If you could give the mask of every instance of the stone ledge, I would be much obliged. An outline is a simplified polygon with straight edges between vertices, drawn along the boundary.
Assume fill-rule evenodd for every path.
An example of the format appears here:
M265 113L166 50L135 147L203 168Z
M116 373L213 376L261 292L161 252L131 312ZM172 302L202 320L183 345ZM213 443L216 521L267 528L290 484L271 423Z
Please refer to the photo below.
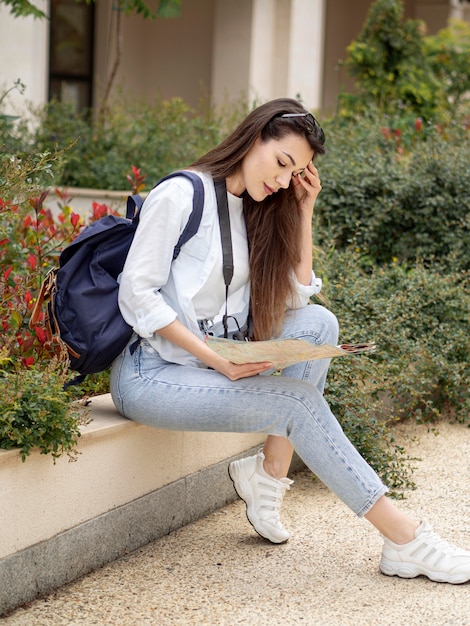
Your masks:
M92 421L83 431L78 448L80 455L75 463L62 458L54 464L51 458L34 450L24 463L16 450L0 451L0 485L2 506L0 514L0 615L40 596L103 565L223 506L235 499L235 494L227 473L228 462L256 449L266 438L261 434L203 433L163 431L146 427L127 420L117 414L109 395L93 398L91 410ZM294 467L302 467L297 458Z

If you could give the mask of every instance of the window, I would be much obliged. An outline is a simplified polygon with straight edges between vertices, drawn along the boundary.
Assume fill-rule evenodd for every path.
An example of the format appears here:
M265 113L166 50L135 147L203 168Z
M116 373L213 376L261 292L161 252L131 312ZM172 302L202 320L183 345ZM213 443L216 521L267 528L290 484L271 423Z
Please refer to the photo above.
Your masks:
M79 111L89 108L92 104L94 17L94 5L83 2L78 3L74 0L51 0L50 40L49 83L49 99L56 98L63 102L70 103L75 110Z

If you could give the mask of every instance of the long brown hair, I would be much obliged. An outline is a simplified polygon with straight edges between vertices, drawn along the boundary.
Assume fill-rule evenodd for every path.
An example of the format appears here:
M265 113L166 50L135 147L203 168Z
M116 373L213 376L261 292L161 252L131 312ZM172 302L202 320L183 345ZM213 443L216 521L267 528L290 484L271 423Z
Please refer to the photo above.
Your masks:
M284 318L287 302L294 297L294 269L300 260L299 244L301 229L301 216L292 184L286 189L282 189L260 202L254 201L245 190L243 195L245 218L250 251L250 274L251 310L255 340L268 339L279 334ZM244 158L259 136L264 141L281 138L292 133L305 137L315 155L325 153L323 132L316 122L313 126L303 117L280 117L285 114L307 114L301 103L293 99L283 98L270 101L253 110L223 142L193 163L190 167L210 173L215 180L224 179L237 173L240 169Z

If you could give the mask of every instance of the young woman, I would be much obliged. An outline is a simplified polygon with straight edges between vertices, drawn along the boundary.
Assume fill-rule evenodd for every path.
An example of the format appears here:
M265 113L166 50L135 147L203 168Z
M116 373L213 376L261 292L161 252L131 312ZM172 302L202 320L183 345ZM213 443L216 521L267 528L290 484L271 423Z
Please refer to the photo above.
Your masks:
M309 304L309 297L320 290L321 282L312 271L311 215L322 184L312 159L324 152L324 134L314 117L293 99L277 99L254 109L227 139L188 168L199 174L205 189L204 211L197 234L183 246L177 259L172 262L173 250L192 209L193 189L190 181L180 177L169 179L150 192L142 211L140 223L123 271L119 296L123 316L136 332L129 345L112 365L111 394L118 410L128 418L157 428L189 431L262 432L268 435L264 446L257 455L230 463L229 472L238 495L245 501L248 519L260 535L274 543L283 543L290 537L280 520L281 502L292 481L286 477L294 448L309 468L355 513L371 522L384 537L384 545L380 568L384 574L413 577L423 574L436 581L460 583L470 580L470 553L442 541L426 522L419 522L401 512L385 495L387 488L347 439L322 395L329 363L328 359L299 363L284 369L281 376L267 376L271 363L234 364L214 352L203 340L207 330L222 336L221 321L226 313L234 329L244 326L250 311L254 341L277 337L300 338L316 344L338 343L338 326L335 316L322 306ZM234 271L227 298L223 275L223 258L214 180L226 182L232 242Z

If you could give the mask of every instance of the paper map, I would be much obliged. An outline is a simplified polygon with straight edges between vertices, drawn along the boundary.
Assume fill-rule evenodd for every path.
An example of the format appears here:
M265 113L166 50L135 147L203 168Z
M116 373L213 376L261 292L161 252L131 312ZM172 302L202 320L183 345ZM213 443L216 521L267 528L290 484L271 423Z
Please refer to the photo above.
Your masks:
M218 354L237 364L264 362L270 362L277 369L283 369L298 362L374 351L375 347L374 343L354 344L344 344L340 346L335 346L327 344L315 345L300 339L284 339L254 342L236 341L211 336L207 336L205 340L208 346Z

